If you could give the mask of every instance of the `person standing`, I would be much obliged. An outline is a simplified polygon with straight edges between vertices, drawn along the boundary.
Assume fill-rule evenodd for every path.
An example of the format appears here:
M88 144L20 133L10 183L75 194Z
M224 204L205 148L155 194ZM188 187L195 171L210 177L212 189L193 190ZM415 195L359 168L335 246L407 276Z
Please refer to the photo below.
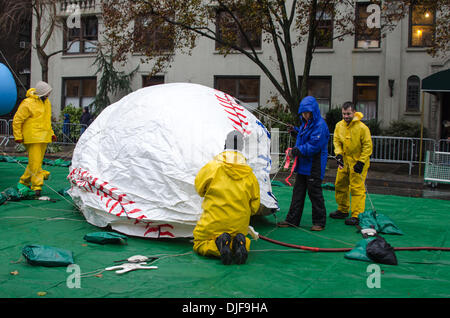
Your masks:
M326 210L321 185L324 177L328 156L328 150L329 130L325 120L321 117L319 106L315 98L311 96L307 96L301 101L298 112L301 119L301 127L293 127L297 132L296 144L291 151L293 157L296 157L296 165L295 169L296 175L289 212L285 220L276 224L280 227L299 226L303 212L306 193L307 192L312 204L312 231L320 231L325 229L326 221Z
M51 86L47 82L39 81L35 88L31 88L27 91L26 98L21 102L13 119L13 133L16 143L24 143L28 154L28 164L24 173L18 182L29 187L36 193L36 197L40 195L44 180L48 179L50 172L42 169L42 164L48 143L55 142L57 139L52 128L51 121L51 104L48 98L52 90Z
M335 183L335 198L338 205L337 210L329 214L330 217L336 219L345 219L345 225L359 225L358 215L365 211L365 181L370 164L370 156L372 153L372 141L369 128L361 121L363 114L356 111L355 105L351 102L345 102L342 107L342 120L336 124L333 141L336 158L339 161Z
M80 135L81 136L90 124L92 120L92 117L89 111L89 109L87 106L83 108L82 114L80 118L80 122L81 126Z
M251 241L247 237L250 217L258 212L260 205L260 190L258 181L251 168L247 163L246 159L241 152L243 148L243 135L237 131L233 131L227 135L224 151L219 154L211 161L201 168L195 179L195 187L198 194L204 198L202 205L203 212L193 232L194 238L194 251L200 255L214 257L220 257L223 264L229 266L233 261L237 264L244 264L247 259Z

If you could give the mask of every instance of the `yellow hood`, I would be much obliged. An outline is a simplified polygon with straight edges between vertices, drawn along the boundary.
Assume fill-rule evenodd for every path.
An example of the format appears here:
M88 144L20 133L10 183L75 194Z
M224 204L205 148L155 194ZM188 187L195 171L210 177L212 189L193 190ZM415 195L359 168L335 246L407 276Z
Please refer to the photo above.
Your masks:
M218 161L223 163L222 167L227 175L234 180L239 180L247 177L252 171L251 167L246 164L246 158L240 152L234 151L225 151L213 158Z

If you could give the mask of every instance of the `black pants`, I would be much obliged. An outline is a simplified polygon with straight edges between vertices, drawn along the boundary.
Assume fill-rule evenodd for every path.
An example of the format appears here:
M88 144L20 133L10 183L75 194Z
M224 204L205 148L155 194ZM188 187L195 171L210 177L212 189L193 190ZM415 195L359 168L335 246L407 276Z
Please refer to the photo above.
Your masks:
M290 208L286 218L286 221L299 227L303 211L306 194L307 191L312 205L312 224L325 227L326 221L326 210L321 185L322 181L321 179L299 174L297 174L295 180Z

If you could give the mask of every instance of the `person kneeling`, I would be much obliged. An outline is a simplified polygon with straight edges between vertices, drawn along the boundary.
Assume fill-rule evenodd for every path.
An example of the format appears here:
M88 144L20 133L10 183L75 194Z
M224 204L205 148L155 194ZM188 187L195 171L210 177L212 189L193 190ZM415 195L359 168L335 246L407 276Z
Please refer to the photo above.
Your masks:
M237 131L232 131L227 136L225 144L225 150L219 154L211 161L201 168L195 179L195 188L199 195L204 198L202 205L203 212L193 232L194 238L194 251L200 255L216 257L220 257L223 264L230 265L233 261L237 264L245 264L250 246L250 239L246 237L251 216L258 212L260 204L260 193L259 184L251 168L247 163L246 159L241 152L243 148L243 135Z

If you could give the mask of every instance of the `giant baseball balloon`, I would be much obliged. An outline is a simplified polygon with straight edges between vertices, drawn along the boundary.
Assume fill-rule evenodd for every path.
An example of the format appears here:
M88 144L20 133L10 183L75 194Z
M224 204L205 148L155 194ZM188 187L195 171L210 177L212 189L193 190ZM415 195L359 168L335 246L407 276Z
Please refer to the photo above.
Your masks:
M75 148L68 178L72 186L69 193L89 223L99 227L111 226L115 230L128 235L155 238L190 237L195 226L202 213L202 198L196 193L194 182L197 172L216 155L223 151L226 137L230 131L238 130L245 136L243 153L259 182L261 201L260 214L267 214L279 208L272 192L269 174L271 168L270 145L270 135L262 123L233 97L220 91L197 84L173 83L143 88L126 96L103 111L82 135Z
M0 63L0 115L4 115L10 113L13 109L16 103L17 99L17 88L13 76L8 68L4 64Z

